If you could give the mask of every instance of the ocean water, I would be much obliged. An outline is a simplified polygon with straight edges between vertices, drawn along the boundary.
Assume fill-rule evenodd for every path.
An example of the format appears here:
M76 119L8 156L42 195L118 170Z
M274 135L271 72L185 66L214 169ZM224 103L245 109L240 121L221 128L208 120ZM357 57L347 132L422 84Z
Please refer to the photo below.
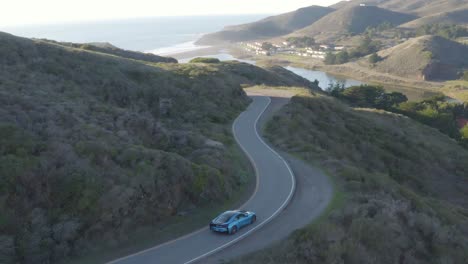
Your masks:
M19 36L31 38L44 38L59 41L80 43L93 42L108 42L116 46L124 49L148 52L164 55L193 50L201 47L194 46L194 42L204 34L221 30L226 26L246 23L258 20L268 15L236 15L214 16L172 17L165 17L145 18L108 21L91 22L72 24L37 25L16 27L0 27L0 31L7 32Z

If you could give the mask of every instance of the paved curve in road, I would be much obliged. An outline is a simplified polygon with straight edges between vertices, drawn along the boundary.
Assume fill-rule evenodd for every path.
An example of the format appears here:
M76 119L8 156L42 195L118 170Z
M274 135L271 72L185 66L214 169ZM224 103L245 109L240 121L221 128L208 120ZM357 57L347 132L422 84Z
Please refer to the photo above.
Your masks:
M289 162L293 162L293 168L298 168L299 174L314 175L311 183L309 179L300 179L301 185L295 197L296 179L292 169L284 159L264 142L258 133L259 127L265 117L261 117L270 105L272 99L262 96L252 96L253 102L236 120L233 125L233 133L238 143L247 154L255 168L257 177L256 188L251 198L240 208L257 212L257 220L255 224L242 229L235 235L218 234L204 228L182 237L163 244L111 262L121 264L159 264L172 263L176 264L203 263L217 263L220 259L235 257L264 247L276 240L284 238L295 229L304 226L323 211L331 198L331 188L326 176L319 171L309 171L307 166L292 158L287 156ZM293 198L297 200L285 210L291 212L287 214L282 212ZM306 191L302 190L304 186L310 189ZM319 189L315 189L315 184L319 184ZM307 167L305 171L302 167Z
M222 249L231 245L251 234L271 220L285 207L293 196L295 185L295 179L292 171L283 158L268 146L260 137L257 130L257 123L261 116L272 101L269 97L253 97L253 101L246 111L237 118L233 125L233 132L238 143L248 155L255 168L257 177L257 186L252 197L241 208L256 212L258 220L255 224L242 229L235 235L231 236L212 232L206 228L186 236L150 249L140 252L112 262L121 264L126 263L179 263L186 264L195 262Z

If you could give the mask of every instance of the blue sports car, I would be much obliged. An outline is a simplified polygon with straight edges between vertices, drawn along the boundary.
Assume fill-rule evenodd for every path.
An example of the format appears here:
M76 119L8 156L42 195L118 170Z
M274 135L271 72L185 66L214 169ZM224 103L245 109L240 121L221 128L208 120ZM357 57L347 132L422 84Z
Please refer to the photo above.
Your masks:
M230 234L234 234L241 228L248 225L253 224L256 220L256 214L252 212L240 210L233 211L227 211L223 213L211 221L209 226L211 231L221 232Z

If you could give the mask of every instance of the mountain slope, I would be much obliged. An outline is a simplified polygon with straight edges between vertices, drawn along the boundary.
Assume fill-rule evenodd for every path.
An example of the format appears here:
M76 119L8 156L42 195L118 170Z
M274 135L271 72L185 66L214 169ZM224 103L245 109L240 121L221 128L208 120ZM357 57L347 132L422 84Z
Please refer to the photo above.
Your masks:
M443 12L423 17L420 18L401 25L399 26L402 28L418 28L425 25L440 24L468 24L468 9L462 9L458 10L446 12Z
M324 39L335 38L342 35L351 33L356 34L364 32L368 26L375 27L385 22L389 22L393 25L399 25L412 20L416 18L411 15L395 12L372 6L355 6L353 7L340 9L327 15L311 25L293 33L292 35L301 36L303 35L312 36L318 39Z
M291 84L302 86L311 84L289 72L278 73L275 69L270 70L236 62L204 64L149 63L108 54L22 38L0 32L0 263L56 263L70 257L132 241L131 233L155 234L182 212L192 212L215 201L219 205L234 195L249 179L248 163L236 148L230 127L233 120L250 102L241 85L269 84L281 86Z
M384 59L377 63L373 68L378 71L406 77L429 80L448 79L456 79L460 70L468 66L468 47L459 43L441 37L433 36L422 36L422 37L411 39L401 44L378 53ZM367 57L360 62L367 63Z
M225 42L236 42L253 40L258 39L269 38L287 34L292 32L295 30L308 26L327 14L335 10L334 9L320 6L309 6L292 12L266 18L257 22L246 24L226 27L223 31L205 35L196 44L217 44Z
M336 8L347 8L351 6L357 6L361 4L374 5L384 8L400 12L409 13L415 14L419 16L424 16L431 15L442 12L447 12L462 8L468 8L468 0L352 0L350 1L343 1L331 6L331 7Z

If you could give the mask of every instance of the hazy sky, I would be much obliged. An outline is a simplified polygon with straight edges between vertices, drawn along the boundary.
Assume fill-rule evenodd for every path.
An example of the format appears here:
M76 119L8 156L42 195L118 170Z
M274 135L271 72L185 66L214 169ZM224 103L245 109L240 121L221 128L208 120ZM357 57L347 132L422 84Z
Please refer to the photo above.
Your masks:
M28 24L36 24L79 21L100 20L123 18L161 16L198 15L217 14L272 14L285 12L294 10L298 8L313 5L320 5L327 6L340 1L338 0L163 0L46 0L1 0L1 4L0 27L5 26Z

